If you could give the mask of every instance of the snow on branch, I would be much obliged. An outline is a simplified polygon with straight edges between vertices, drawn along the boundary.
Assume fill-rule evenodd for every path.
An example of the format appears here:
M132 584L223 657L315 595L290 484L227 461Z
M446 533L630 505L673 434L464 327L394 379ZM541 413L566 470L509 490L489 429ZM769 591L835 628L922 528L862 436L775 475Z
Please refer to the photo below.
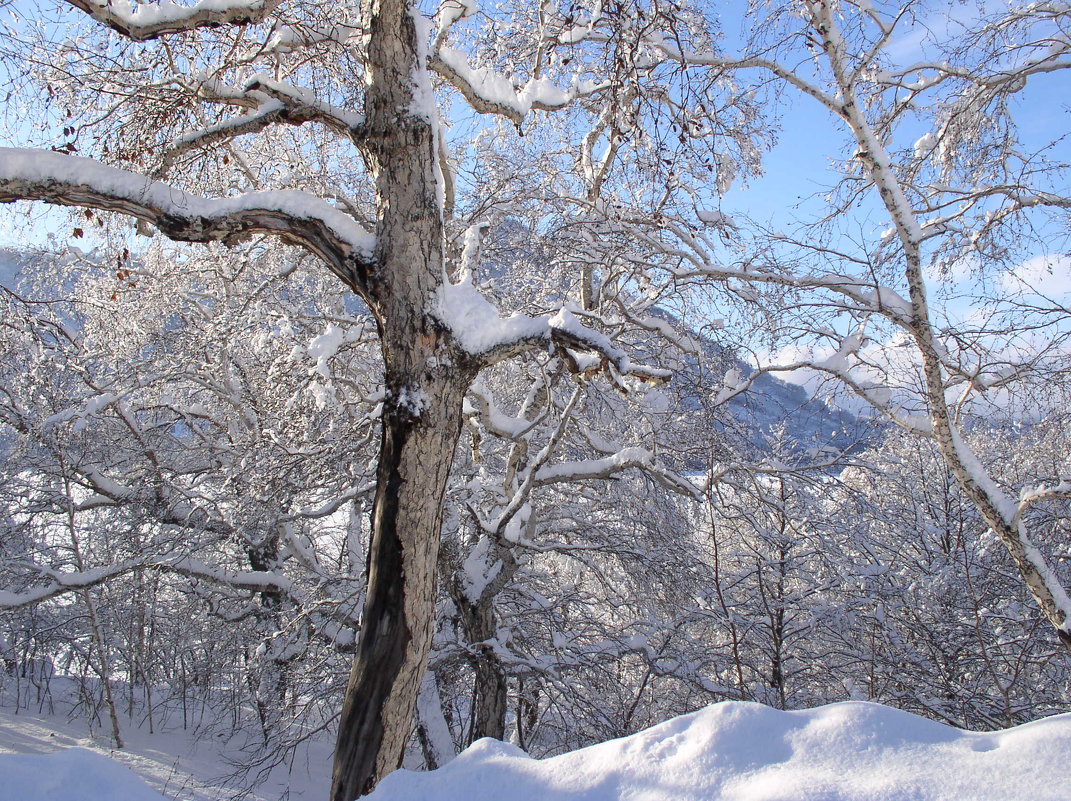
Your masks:
M264 74L257 74L245 86L246 92L259 92L283 104L287 115L283 120L289 124L299 124L306 121L317 121L353 139L358 131L364 124L364 115L331 105L320 100L313 92L276 80Z
M622 375L631 375L655 383L664 383L673 375L670 370L633 363L626 353L614 345L606 335L585 326L578 319L568 308L564 307L548 320L550 339L561 349L565 350L567 358L579 372L592 373L611 365ZM576 350L597 355L594 363L579 360Z
M471 386L465 399L464 412L465 416L478 416L483 427L495 435L504 439L519 440L534 429L543 419L545 414L538 415L532 420L508 415L499 409L490 388L479 380Z
M1071 478L1063 478L1060 482L1054 485L1042 484L1022 491L1016 510L1013 522L1017 524L1021 521L1027 510L1036 504L1059 500L1071 500Z
M535 486L545 486L550 484L608 478L627 469L638 469L665 488L689 497L702 498L702 488L659 465L651 451L640 447L627 447L607 457L591 460L571 461L542 466L536 473L534 479Z
M436 14L438 25L438 37L443 36L457 21L472 16L478 9L478 4L473 0L443 0Z
M465 52L441 45L429 57L427 67L456 88L476 112L503 116L519 127L530 110L553 110L565 107L580 97L590 95L601 87L592 82L576 82L567 89L562 89L543 77L531 79L522 87L515 86L511 78L488 68L470 66Z
M35 568L41 575L50 579L47 584L20 592L0 591L0 609L9 610L24 608L67 593L89 589L110 580L137 570L148 569L179 574L189 578L199 578L245 591L258 592L274 591L289 594L296 589L287 578L265 571L230 571L219 568L214 568L194 560L183 558L170 561L149 559L129 560L112 565L78 571L65 572L39 567Z
M147 570L171 574L245 592L277 593L286 596L299 606L307 608L314 606L324 615L350 631L359 628L359 621L345 610L353 606L339 600L315 601L307 597L303 590L287 577L271 571L239 571L216 567L188 557L166 558L148 556L140 559L127 560L110 565L76 571L59 571L38 565L31 566L39 577L48 580L39 586L16 592L0 589L0 610L11 611L29 607L69 593L88 590L101 584L139 570ZM329 636L344 644L347 636Z
M366 495L374 491L375 487L373 483L366 482L354 486L316 507L298 508L282 518L283 522L288 524L301 519L320 519L332 515L348 503L361 496Z
M101 2L97 0L66 0L70 5L84 12L90 17L131 40L142 42L156 39L162 36L203 28L210 28L231 25L237 26L258 23L264 20L278 5L279 0L201 0L189 6L167 0L158 3L136 2L131 10L125 0L117 4L108 0Z
M305 19L299 24L275 24L270 38L265 45L265 51L278 54L294 53L306 48L327 44L348 47L357 44L363 31L361 24L357 19L349 20L345 17L340 18L336 15L327 22L320 24Z
M129 561L113 565L70 573L62 573L41 568L40 572L52 579L47 584L18 592L0 590L0 610L15 610L28 607L57 596L73 591L90 588L110 579L124 574L134 569L137 565Z
M267 100L250 113L231 117L211 126L195 131L188 132L175 139L165 151L159 167L152 173L155 178L166 177L175 161L181 154L198 147L204 148L219 143L229 141L240 136L259 132L273 124L283 122L287 111L286 107L282 102L275 100Z
M198 147L206 147L244 135L258 133L272 125L283 124L298 126L310 122L317 122L357 143L365 116L320 101L312 92L258 74L247 83L243 91L231 90L221 92L218 87L202 93L210 98L252 109L247 113L231 117L210 126L188 132L176 138L166 150L159 166L152 177L160 178L166 176L174 162L181 154Z
M518 525L517 517L526 518L528 513L523 510L529 509L528 500L535 485L536 474L542 466L546 464L562 439L573 417L573 412L581 396L581 386L576 386L570 398L562 409L561 414L555 429L536 456L529 463L523 479L512 497L494 521L480 520L481 528L490 534L503 545L509 542L519 542L522 525Z
M662 383L670 379L671 371L634 363L625 352L613 344L607 336L583 325L569 309L564 307L556 314L533 317L517 313L505 319L473 284L469 277L456 284L445 282L439 290L438 302L433 307L433 316L451 332L461 348L487 366L550 343L562 350L568 362L577 372L590 373L612 366L620 375L631 375L647 381Z
M93 208L129 215L154 225L169 238L180 241L236 243L254 232L272 233L319 256L342 281L358 292L373 264L374 237L344 213L309 193L292 190L253 192L226 198L206 199L135 173L111 167L89 159L33 149L0 148L0 203L34 199L54 204Z

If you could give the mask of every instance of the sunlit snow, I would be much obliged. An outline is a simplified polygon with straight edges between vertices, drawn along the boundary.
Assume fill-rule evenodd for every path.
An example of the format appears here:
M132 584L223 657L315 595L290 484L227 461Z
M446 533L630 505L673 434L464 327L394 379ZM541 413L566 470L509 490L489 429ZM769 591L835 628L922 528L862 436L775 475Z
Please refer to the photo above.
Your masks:
M836 703L810 710L785 712L754 703L725 702L685 715L637 734L545 760L534 760L514 746L484 738L446 766L431 773L400 771L385 779L370 801L471 801L478 798L508 801L905 801L1019 801L1066 801L1069 772L1066 756L1071 745L1071 714L1049 718L996 733L970 733L881 705L861 702Z

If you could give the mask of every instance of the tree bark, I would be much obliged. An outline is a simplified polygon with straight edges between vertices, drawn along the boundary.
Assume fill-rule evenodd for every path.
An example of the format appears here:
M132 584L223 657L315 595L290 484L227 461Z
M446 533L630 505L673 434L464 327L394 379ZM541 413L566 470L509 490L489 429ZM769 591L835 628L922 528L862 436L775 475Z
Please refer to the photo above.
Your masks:
M435 573L446 483L461 427L462 401L477 369L429 313L445 277L443 234L434 110L421 108L421 94L429 91L415 23L406 0L373 0L364 7L369 65L362 152L376 185L378 211L376 270L368 279L368 292L379 329L385 372L386 394L368 560L368 586L358 647L341 713L330 800L349 801L372 790L382 777L399 767L405 751L430 646L435 608Z
M368 588L360 640L350 676L340 721L333 776L332 801L349 801L373 789L378 780L401 765L430 645L435 603L435 573L442 514L442 498L460 426L465 381L455 377L442 388L418 420L395 410L385 416L368 567Z
M467 640L478 650L472 661L475 674L472 722L469 737L470 743L484 737L504 740L508 695L508 682L504 666L492 646L485 644L496 636L497 626L491 598L484 599L479 603L473 604L462 591L455 595L455 602L461 615L461 620Z

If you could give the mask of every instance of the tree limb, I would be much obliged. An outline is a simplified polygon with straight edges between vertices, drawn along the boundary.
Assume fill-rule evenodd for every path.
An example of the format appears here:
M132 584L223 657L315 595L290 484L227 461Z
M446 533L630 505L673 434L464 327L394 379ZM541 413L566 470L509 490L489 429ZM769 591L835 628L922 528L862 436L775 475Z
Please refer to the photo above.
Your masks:
M137 2L133 10L106 1L102 3L95 0L66 0L68 4L82 11L95 20L133 41L142 42L153 40L164 36L204 28L247 25L261 22L275 9L280 0L199 0L191 6L183 6L173 2L154 4Z
M363 294L367 277L374 270L373 249L374 237L342 212L314 196L300 191L253 192L228 198L206 199L136 173L110 167L93 160L32 149L0 148L0 203L22 200L38 200L53 204L84 207L125 214L155 225L166 237L177 241L238 243L253 233L272 233L291 243L302 246L325 261L332 272L353 290Z

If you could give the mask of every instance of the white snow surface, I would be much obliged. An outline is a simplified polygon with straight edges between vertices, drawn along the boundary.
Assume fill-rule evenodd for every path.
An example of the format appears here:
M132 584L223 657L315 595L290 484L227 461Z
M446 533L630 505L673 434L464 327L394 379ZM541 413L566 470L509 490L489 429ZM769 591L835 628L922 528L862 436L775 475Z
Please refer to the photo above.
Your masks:
M50 684L56 707L52 713L23 709L15 713L6 695L0 695L0 801L227 801L238 798L248 801L279 801L288 791L290 801L305 799L320 801L328 796L333 743L324 737L301 747L292 760L276 767L264 782L248 793L243 779L233 776L236 761L244 760L249 742L259 739L258 732L221 738L212 733L200 733L193 727L202 720L202 713L191 704L191 728L181 728L181 710L175 710L165 725L160 718L161 705L157 707L157 731L152 735L122 714L120 720L125 746L122 751L112 749L107 733L96 726L90 731L84 718L67 716L73 686L66 677L54 677Z
M1066 801L1071 770L1066 756L1071 750L1071 712L990 734L967 732L878 704L846 701L808 710L785 712L754 703L724 701L633 735L544 760L534 760L512 744L482 739L441 769L426 774L402 770L386 777L369 801L719 801ZM127 727L128 749L110 752L105 743L77 734L83 723L0 709L0 801L221 801L234 796L235 787L207 784L193 776L227 773L222 747L210 738L195 745L181 732L151 735ZM330 742L323 741L271 784L246 797L260 801L276 801L285 787L292 801L325 798L330 774Z
M544 760L533 760L516 747L489 739L480 740L442 769L428 773L400 771L388 776L370 797L371 801L470 801L478 797L506 801L909 801L1066 801L1071 770L1066 756L1071 746L1071 713L992 733L966 732L878 704L846 701L806 711L783 712L755 703L723 702L677 718L637 734Z
M0 801L166 801L164 797L149 788L134 772L103 755L81 748L71 748L51 754L0 754Z

